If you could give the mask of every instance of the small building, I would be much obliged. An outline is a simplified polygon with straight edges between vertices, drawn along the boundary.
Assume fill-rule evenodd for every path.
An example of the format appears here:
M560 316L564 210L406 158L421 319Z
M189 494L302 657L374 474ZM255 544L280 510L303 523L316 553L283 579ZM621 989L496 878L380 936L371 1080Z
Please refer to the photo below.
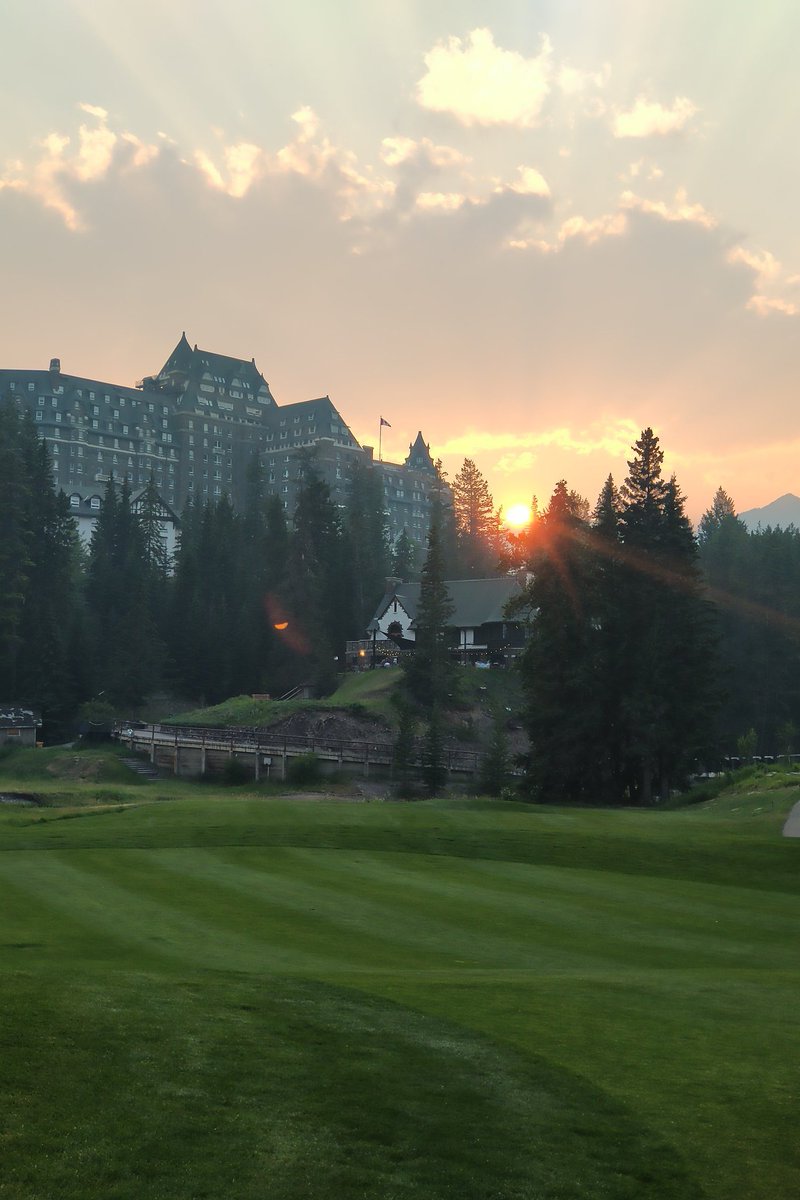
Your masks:
M448 625L454 655L464 664L487 663L502 665L516 657L525 644L525 622L506 618L505 610L509 601L520 595L523 583L517 575L496 578L444 581L453 609ZM402 583L396 579L388 579L386 591L376 610L370 629L370 639L348 645L349 666L358 659L370 661L374 650L376 660L382 662L398 652L414 650L420 591L420 583Z
M0 745L21 746L32 747L36 745L37 737L37 731L42 725L41 715L33 709L9 704L0 704Z

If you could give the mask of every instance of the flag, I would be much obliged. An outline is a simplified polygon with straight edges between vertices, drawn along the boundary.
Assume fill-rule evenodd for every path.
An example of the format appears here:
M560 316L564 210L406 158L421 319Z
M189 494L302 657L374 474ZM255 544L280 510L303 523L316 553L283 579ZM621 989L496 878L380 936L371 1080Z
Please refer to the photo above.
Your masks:
M390 422L386 421L381 415L380 420L380 426L384 427L383 426L391 428Z

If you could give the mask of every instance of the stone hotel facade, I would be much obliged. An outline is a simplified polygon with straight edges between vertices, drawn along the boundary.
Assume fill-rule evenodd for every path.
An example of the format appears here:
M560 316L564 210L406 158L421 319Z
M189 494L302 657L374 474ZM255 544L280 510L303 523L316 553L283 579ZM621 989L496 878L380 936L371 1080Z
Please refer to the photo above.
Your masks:
M367 464L381 476L390 537L394 542L404 529L416 543L425 544L434 495L440 486L429 450L420 431L403 464L376 462L371 447L361 446L328 396L279 406L255 363L191 347L184 333L160 371L130 387L64 374L59 359L52 359L48 369L0 369L0 398L10 399L30 412L51 452L56 486L66 492L75 511L97 511L107 480L127 478L135 493L153 476L164 502L178 514L190 498L202 503L229 495L236 507L243 503L247 467L257 453L263 467L267 490L280 497L291 522L303 454L313 450L316 465L338 504L345 503L349 469L356 460Z

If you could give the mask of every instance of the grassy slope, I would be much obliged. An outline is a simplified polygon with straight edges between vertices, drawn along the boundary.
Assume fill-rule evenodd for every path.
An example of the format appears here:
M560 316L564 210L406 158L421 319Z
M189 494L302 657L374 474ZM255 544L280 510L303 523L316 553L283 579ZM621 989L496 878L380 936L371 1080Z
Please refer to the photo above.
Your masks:
M325 699L317 701L293 700L289 701L267 700L255 700L249 696L233 697L209 708L195 710L174 716L165 724L186 724L215 727L226 726L268 726L298 711L314 711L358 705L365 713L386 718L393 717L392 709L388 702L389 696L399 677L399 668L346 675L335 693Z
M236 726L269 725L298 711L315 711L355 706L363 714L381 717L394 724L398 716L389 698L402 676L399 667L344 675L337 691L322 701L260 701L248 696L234 697L212 707L188 712L172 717L166 724L187 724L207 726ZM520 702L520 684L516 673L509 671L481 671L470 669L459 672L457 706L467 708L494 703L511 704L518 710Z
M798 846L777 836L797 789L759 790L748 789L697 809L667 813L537 810L495 805L295 805L243 795L146 803L147 787L131 788L140 805L64 818L58 810L0 812L0 984L3 990L6 1135L0 1197L37 1197L345 1197L628 1197L789 1198L800 1183L795 1153L799 904Z

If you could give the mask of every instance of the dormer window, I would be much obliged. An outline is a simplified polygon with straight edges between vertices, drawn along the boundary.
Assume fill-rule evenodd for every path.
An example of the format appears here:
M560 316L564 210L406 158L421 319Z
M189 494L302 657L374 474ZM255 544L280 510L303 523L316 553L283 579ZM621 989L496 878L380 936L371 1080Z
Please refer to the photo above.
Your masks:
M100 509L101 503L99 496L92 496L90 499L90 509L94 511L98 511Z

